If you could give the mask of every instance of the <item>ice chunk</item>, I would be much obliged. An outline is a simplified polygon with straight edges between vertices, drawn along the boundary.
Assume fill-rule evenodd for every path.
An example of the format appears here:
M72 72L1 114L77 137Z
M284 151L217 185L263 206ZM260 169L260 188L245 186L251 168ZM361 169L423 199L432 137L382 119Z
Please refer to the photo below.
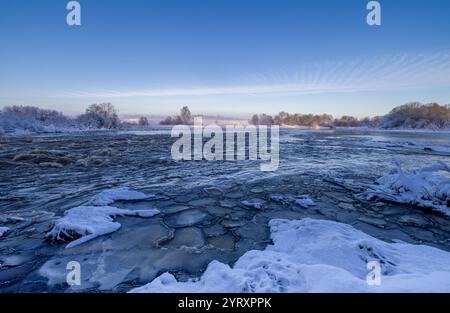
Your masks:
M10 229L11 228L5 227L0 227L0 237L1 237L7 233Z
M278 204L285 205L289 203L289 198L285 197L286 196L276 195L270 195L270 200Z
M246 207L251 208L257 209L259 210L263 208L263 203L258 200L251 200L253 201L243 200L245 201L241 201L241 204Z
M228 251L226 250L231 251L234 249L236 240L234 236L230 233L226 233L226 234L220 236L212 237L208 238L208 242L218 249Z
M164 273L145 286L131 290L131 292L304 292L450 292L450 253L433 247L403 243L388 243L372 237L348 225L330 221L315 220L307 218L302 220L282 220L278 219L270 221L272 243L264 251L250 250L238 260L233 267L216 261L211 262L202 276L198 279L193 279L179 283L171 273ZM366 265L370 261L378 261L381 266L381 286L372 286L367 283L366 278L369 272Z
M304 208L309 208L311 206L315 206L315 202L307 196L299 196L295 202L299 205Z
M96 206L106 206L111 204L116 201L123 200L143 200L150 199L156 197L153 195L147 195L141 192L129 190L128 188L115 188L113 189L109 189L103 191L97 195L92 199L90 204Z
M196 227L185 227L187 228L182 228L175 231L174 238L163 245L166 247L182 248L180 247L202 248L205 244L205 241L203 233L201 229Z
M398 220L399 223L405 225L420 227L424 227L423 228L429 225L430 223L424 216L420 215L402 215Z
M183 227L192 226L203 222L209 215L201 210L195 209L189 209L181 212L172 214L165 217L165 222L168 226L173 227Z
M359 221L375 226L375 227L384 228L386 227L387 223L384 219L372 217L364 216L358 218Z
M388 174L383 176L377 180L376 184L372 185L364 194L368 200L375 199L380 199L400 203L406 203L420 207L427 208L438 211L446 215L450 215L450 210L449 206L450 200L450 176L449 178L450 169L447 165L441 162L437 163L429 167L409 171L405 170L397 163L397 167Z
M68 244L66 248L74 247L99 236L114 232L122 226L119 222L114 222L113 217L118 216L135 216L147 218L160 213L157 209L139 210L129 210L106 206L80 206L66 211L64 216L55 222L53 229L45 235L51 240L62 241L68 241L75 240Z

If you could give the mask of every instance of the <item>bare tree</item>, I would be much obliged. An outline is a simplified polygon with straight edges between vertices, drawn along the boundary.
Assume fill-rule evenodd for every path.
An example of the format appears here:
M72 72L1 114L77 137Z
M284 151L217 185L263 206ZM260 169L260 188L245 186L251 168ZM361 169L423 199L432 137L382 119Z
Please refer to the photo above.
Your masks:
M149 124L147 117L140 117L138 121L138 125L144 127L148 126Z
M187 106L184 106L181 110L180 115L181 121L182 119L183 124L190 124L192 119L190 110L189 109Z
M175 116L173 117L169 116L160 122L161 125L180 125L185 124L183 125L188 125L192 124L192 116L190 111L188 107L184 106L181 110L179 116Z

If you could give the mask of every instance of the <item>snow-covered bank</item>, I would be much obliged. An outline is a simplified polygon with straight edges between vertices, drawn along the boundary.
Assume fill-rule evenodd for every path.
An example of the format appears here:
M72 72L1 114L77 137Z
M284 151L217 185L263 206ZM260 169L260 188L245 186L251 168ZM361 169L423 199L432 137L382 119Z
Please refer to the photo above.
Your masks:
M271 236L273 243L263 251L250 251L243 255L232 267L216 261L211 262L202 276L198 279L179 283L171 273L164 273L145 286L131 290L131 292L194 292L198 293L209 292L450 292L450 253L432 247L402 243L387 243L365 234L348 225L330 221L307 219L293 221L276 219L270 222ZM382 266L381 286L369 286L366 279L368 273L367 266L368 261L378 261Z
M446 215L450 216L450 168L442 162L438 162L431 166L408 171L401 168L399 164L388 174L378 179L374 185L370 186L365 195L368 200L376 198L399 203L405 203L438 211Z
M127 201L148 199L153 197L140 192L134 191L124 188L117 188L103 191L92 199L89 206L82 206L73 208L65 212L63 217L56 221L51 231L46 235L49 240L60 241L72 241L65 248L73 247L100 236L111 233L117 230L121 227L120 223L114 221L113 217L120 216L134 216L148 218L160 213L160 211L155 209L137 210L130 210L113 207L109 205L116 201L123 200Z

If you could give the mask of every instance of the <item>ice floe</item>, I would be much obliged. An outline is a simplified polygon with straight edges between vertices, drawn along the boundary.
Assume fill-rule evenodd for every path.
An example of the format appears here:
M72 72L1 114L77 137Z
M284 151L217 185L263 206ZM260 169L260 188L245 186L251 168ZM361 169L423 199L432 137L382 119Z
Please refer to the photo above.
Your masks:
M135 200L142 200L151 199L155 197L154 195L147 195L141 192L129 190L128 188L113 188L115 189L110 189L103 191L97 195L93 197L90 204L97 206L107 206L111 204L116 201L120 201L122 200L126 201Z
M5 227L0 227L0 237L3 237L10 229L11 228Z
M304 208L309 208L310 206L314 206L316 205L314 201L307 196L305 194L304 196L300 196L295 200L296 204L297 204Z
M46 235L49 240L56 241L72 241L65 248L74 247L99 236L111 233L117 230L121 227L120 223L114 221L114 217L119 216L135 216L148 218L160 213L160 211L155 209L134 210L115 208L117 207L108 206L116 201L125 201L150 199L155 196L151 195L150 196L140 192L130 190L126 188L116 188L103 191L94 197L87 206L81 206L73 208L65 212L63 217L56 221L51 231Z
M398 203L405 203L420 207L427 208L443 213L445 215L450 215L450 168L442 162L438 162L431 166L412 170L403 170L397 161L397 166L388 174L383 176L376 181L376 184L370 186L364 195L368 200L377 199L381 199Z
M301 220L286 220L276 219L269 222L273 244L266 247L264 251L253 250L246 253L231 267L217 261L211 262L201 277L180 283L172 274L166 272L145 286L131 290L131 292L197 292L201 293L208 292L450 292L450 253L433 247L403 243L387 243L356 230L352 226L331 221L314 220L308 218ZM368 285L366 278L370 271L366 267L369 261L377 261L381 266L381 286Z
M81 244L85 242L100 236L111 233L117 230L121 227L120 223L114 221L113 218L117 216L136 216L146 218L151 217L161 212L155 209L141 210L129 210L106 206L79 206L66 211L64 216L56 221L52 230L46 234L48 239L58 241L72 241L65 248L70 248Z
M208 214L201 210L195 209L186 210L166 216L164 220L167 225L171 227L177 227L175 228L191 226L201 223L206 219L210 217Z
M241 204L246 207L251 208L257 209L260 210L263 208L263 203L258 200L253 200L249 201L247 200L243 200L245 201L241 201Z

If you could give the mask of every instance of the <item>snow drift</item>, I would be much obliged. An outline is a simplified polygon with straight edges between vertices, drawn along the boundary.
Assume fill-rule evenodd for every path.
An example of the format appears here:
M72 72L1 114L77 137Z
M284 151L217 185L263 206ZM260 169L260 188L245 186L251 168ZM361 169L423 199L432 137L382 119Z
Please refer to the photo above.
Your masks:
M438 162L431 166L409 171L402 169L397 161L397 166L388 174L383 176L377 180L375 185L371 185L364 195L368 200L379 199L400 203L405 203L424 208L428 208L442 213L450 217L450 168L442 162Z
M288 292L450 292L450 253L432 247L402 243L387 243L365 234L348 225L330 221L307 219L293 221L277 219L270 221L271 237L274 242L263 251L250 251L245 254L231 267L217 261L211 262L201 278L179 283L171 273L165 273L144 286L130 291L134 293L155 292ZM366 280L368 274L367 265L371 261L378 261L382 266L381 286L369 286Z

